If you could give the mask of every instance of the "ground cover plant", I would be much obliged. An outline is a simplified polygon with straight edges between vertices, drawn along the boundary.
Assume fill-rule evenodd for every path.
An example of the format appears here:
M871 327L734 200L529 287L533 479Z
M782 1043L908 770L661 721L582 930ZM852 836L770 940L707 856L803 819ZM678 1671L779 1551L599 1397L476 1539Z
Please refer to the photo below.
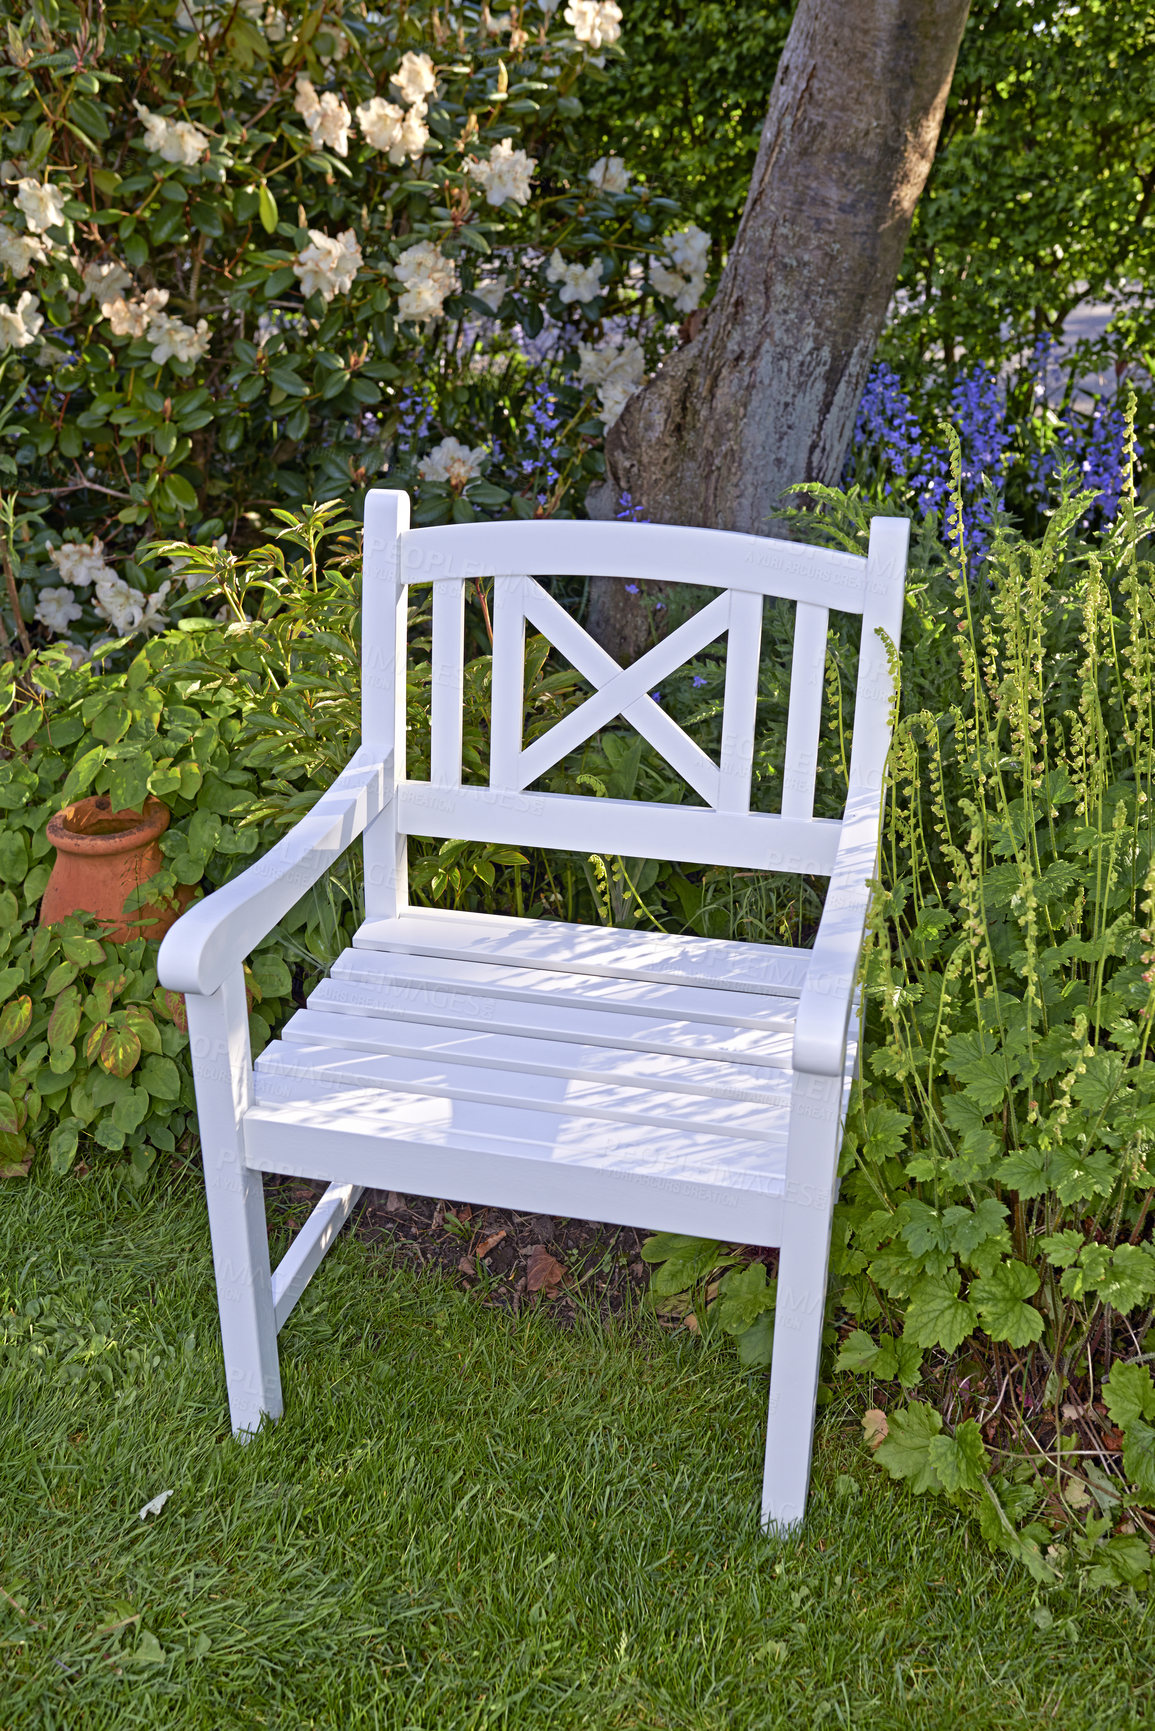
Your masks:
M546 1302L501 1315L347 1234L332 1251L281 1339L288 1408L285 1420L242 1449L226 1433L206 1219L197 1174L165 1158L164 1180L145 1198L106 1169L62 1185L45 1171L8 1193L0 1221L0 1423L5 1453L5 1535L0 1577L0 1664L6 1721L16 1727L266 1724L445 1727L772 1727L785 1722L926 1731L946 1723L978 1731L1071 1724L1110 1731L1150 1722L1152 1617L1149 1600L1036 1583L989 1554L959 1515L878 1478L834 1406L819 1428L815 1492L805 1537L781 1544L758 1532L755 1501L766 1390L681 1330L662 1335L646 1317L555 1327ZM271 1198L275 1252L304 1208Z

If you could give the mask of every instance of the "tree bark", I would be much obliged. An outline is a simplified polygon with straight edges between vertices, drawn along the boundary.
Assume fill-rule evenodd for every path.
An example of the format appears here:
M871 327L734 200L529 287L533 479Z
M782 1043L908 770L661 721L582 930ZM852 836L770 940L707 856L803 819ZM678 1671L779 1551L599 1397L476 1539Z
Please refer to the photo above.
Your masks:
M695 339L668 358L654 378L631 399L607 440L607 482L590 496L590 515L612 517L624 492L646 520L769 533L788 484L808 480L835 482L839 476L865 379L896 281L915 207L931 167L969 6L962 0L800 0L775 79L744 215L715 298ZM615 579L601 579L591 594L590 627L612 650L635 613Z

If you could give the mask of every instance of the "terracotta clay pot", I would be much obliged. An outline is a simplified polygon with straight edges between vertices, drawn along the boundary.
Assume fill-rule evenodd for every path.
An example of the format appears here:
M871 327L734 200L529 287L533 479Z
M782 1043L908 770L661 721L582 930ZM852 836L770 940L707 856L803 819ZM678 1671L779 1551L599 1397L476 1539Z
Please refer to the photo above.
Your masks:
M87 911L98 917L110 942L124 942L139 935L159 940L184 910L193 894L192 886L179 885L173 905L149 904L125 913L125 900L165 865L159 839L170 822L170 811L159 799L149 796L142 811L127 810L113 811L108 796L91 796L66 807L49 821L46 834L58 853L40 908L40 925L56 923L74 912Z

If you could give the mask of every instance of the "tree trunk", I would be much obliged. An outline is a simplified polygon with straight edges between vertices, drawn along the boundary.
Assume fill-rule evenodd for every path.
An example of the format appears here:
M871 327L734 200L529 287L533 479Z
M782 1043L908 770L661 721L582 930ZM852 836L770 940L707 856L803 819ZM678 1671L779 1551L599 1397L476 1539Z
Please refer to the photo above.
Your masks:
M894 287L917 201L932 163L969 4L961 0L800 0L775 79L752 181L736 241L702 328L629 403L607 439L607 483L590 496L591 515L612 517L624 492L645 520L768 533L786 486L802 480L837 481L852 430L856 409ZM590 627L614 649L613 637L626 632L629 598L599 592L616 581L604 578L591 594Z

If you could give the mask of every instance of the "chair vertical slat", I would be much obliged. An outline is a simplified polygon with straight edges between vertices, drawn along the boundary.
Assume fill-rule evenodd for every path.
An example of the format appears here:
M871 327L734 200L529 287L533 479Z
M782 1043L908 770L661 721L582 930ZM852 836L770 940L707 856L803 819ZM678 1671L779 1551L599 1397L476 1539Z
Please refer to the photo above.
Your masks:
M761 647L763 597L759 593L730 591L722 738L718 790L717 809L728 812L749 811Z
M828 623L828 608L800 601L796 606L781 814L791 818L811 818L813 814L819 732L823 697Z
M366 497L362 597L362 742L391 760L393 786L405 777L406 701L406 664L408 625L408 588L400 571L400 538L409 528L410 504L408 495L398 490L372 489ZM366 914L372 917L393 918L408 906L406 837L397 830L396 801L392 799L363 835Z
M887 647L877 633L882 630L893 646L899 644L903 619L905 577L910 527L908 519L874 518L871 522L867 576L848 790L850 796L862 791L880 792L890 743L890 707L894 693Z
M522 747L524 719L525 587L528 580L522 574L494 578L490 785L496 789L510 790L519 787L518 762Z
M431 783L439 787L456 787L461 785L464 645L464 585L454 582L441 582L433 584L432 609L431 708L430 742L431 748Z

